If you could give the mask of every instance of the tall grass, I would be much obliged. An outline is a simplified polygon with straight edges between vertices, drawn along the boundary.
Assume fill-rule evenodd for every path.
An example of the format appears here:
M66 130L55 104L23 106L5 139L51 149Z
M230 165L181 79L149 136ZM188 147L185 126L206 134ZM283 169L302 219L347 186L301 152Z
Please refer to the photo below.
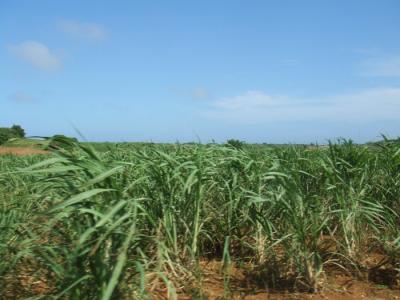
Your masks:
M230 286L229 268L233 262L250 264L262 274L260 279L270 288L279 288L283 281L290 288L314 292L323 286L328 265L335 265L353 274L364 270L363 255L379 250L387 258L380 263L396 269L400 258L400 149L398 144L387 141L377 146L360 146L347 141L339 141L326 147L305 147L301 146L267 147L246 146L240 149L218 145L143 145L139 147L116 145L99 154L88 144L84 145L60 138L57 150L50 156L15 157L10 155L0 157L0 254L3 258L0 262L1 289L5 295L17 289L21 297L44 295L56 299L145 299L157 294L175 298L181 293L203 295L201 261L215 259L223 261L224 289ZM43 286L39 292L32 282L20 280L25 277L40 278Z

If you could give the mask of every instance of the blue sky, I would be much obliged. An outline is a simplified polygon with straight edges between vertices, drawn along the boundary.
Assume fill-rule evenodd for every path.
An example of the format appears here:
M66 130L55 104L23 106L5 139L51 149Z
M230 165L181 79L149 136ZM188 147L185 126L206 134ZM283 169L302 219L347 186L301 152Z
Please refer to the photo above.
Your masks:
M213 140L221 142L231 137L251 142L322 142L339 137L351 138L360 142L377 139L381 132L397 138L400 134L400 0L348 1L119 1L34 1L2 0L0 4L0 126L9 126L15 123L21 124L30 135L46 136L58 133L76 135L74 127L78 128L89 141L147 141L164 142L200 140L204 143Z

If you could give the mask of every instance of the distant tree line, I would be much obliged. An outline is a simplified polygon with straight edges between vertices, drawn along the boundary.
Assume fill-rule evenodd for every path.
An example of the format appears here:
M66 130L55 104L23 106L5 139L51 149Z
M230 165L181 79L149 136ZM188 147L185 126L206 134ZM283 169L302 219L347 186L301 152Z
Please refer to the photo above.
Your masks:
M13 138L24 138L25 136L25 130L19 125L14 125L11 127L0 127L0 145L4 143Z

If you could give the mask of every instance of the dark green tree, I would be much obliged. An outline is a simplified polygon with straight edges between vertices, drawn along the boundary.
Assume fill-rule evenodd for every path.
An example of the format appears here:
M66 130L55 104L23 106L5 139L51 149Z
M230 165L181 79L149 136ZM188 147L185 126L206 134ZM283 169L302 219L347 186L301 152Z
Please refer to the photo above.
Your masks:
M13 131L9 128L0 128L0 145L6 142L10 139L14 137L15 137L15 135Z
M11 130L13 130L17 136L17 137L24 138L25 136L25 131L20 125L16 125L14 124L11 128Z

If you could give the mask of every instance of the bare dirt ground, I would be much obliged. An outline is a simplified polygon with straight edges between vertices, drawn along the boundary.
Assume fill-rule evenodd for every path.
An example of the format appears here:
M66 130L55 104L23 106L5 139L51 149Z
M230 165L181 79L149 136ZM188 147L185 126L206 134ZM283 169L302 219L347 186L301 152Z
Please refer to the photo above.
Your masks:
M278 280L273 288L268 286L268 279L272 274L263 268L255 269L250 265L237 266L234 262L224 274L221 261L215 260L205 260L200 262L201 275L198 281L182 279L175 282L179 300L262 300L266 299L277 300L287 299L292 300L296 299L303 300L309 299L318 300L381 300L385 299L392 300L400 300L400 282L399 273L390 266L376 268L378 262L382 258L377 254L365 256L366 267L362 274L356 276L334 266L325 267L326 272L322 277L319 290L314 293L301 292L295 289L292 281L286 279ZM26 261L15 268L14 272L10 273L5 280L3 288L0 292L0 299L24 299L34 296L44 296L55 292L55 288L52 284L52 275L43 270L37 269L34 264ZM151 299L158 300L172 300L173 298L169 296L165 285L157 279L155 283L149 280L147 290ZM137 299L127 295L124 300Z
M366 299L370 300L389 299L393 300L400 299L400 290L392 290L385 286L381 286L367 282L358 281L346 276L329 277L327 283L322 290L314 294L295 292L284 291L280 292L276 291L271 291L267 292L266 289L256 286L249 286L239 287L231 289L230 293L224 293L223 282L205 280L204 289L206 292L205 299L213 300L230 299L258 300L269 299L273 300L292 299L339 300L353 300ZM184 296L177 299L184 300L194 300L195 298Z
M254 278L252 274L240 269L232 268L230 274L229 291L224 291L224 279L220 271L220 262L208 262L203 267L203 271L205 275L202 287L205 292L204 299L214 300L229 299L259 300L266 299L278 300L285 299L311 299L320 300L324 299L331 300L353 300L366 299L370 300L389 299L391 300L400 299L400 287L396 285L391 288L382 282L379 283L367 280L363 281L352 278L350 275L335 271L330 272L326 275L321 290L313 294L293 291L288 290L283 287L278 287L274 290L270 290L259 281ZM178 299L184 300L197 299L192 297L184 296Z
M33 148L29 147L0 147L0 155L9 154L24 156L24 155L43 154L48 154L48 152L43 150Z
M267 292L265 288L247 282L246 278L234 277L231 280L230 291L226 292L224 290L223 278L218 274L204 278L202 286L203 294L196 297L184 295L179 295L177 300L222 300L226 299L239 300L281 300L285 299L292 300L305 300L307 299L320 300L382 300L386 299L391 300L400 299L400 290L377 285L373 283L355 280L347 276L330 276L327 282L322 290L314 294L284 291L280 292L276 291L271 291ZM0 299L23 299L28 295L46 295L51 289L40 278L22 277L20 284L31 291L26 294L17 289L7 289L4 294L0 294ZM171 300L172 298L167 296L166 290L158 290L152 294L150 299L159 300Z

